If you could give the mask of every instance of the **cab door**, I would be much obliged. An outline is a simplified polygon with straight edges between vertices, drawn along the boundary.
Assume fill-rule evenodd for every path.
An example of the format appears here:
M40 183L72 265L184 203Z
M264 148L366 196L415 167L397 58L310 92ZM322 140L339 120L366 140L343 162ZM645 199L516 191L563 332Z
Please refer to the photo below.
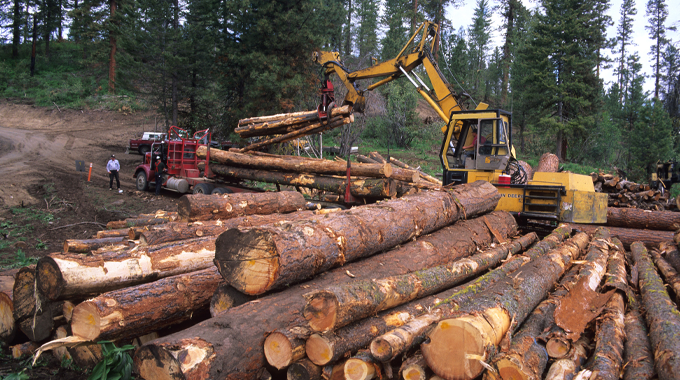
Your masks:
M503 118L496 118L492 119L479 119L478 121L475 165L477 170L505 170L509 160L509 143L507 123Z

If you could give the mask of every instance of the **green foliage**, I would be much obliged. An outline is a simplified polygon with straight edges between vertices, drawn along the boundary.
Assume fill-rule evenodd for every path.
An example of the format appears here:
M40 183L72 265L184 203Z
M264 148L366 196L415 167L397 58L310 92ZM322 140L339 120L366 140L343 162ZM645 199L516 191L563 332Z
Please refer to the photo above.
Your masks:
M640 118L635 122L633 133L636 137L630 141L630 148L632 156L631 169L629 174L634 180L642 182L646 181L647 177L647 168L649 164L668 157L672 157L671 121L668 115L663 109L661 102L657 100L653 102L646 101L640 113Z
M2 376L2 380L26 380L31 379L29 375L25 373L26 369L25 367L22 371L15 373L11 373L3 377Z
M36 257L26 257L25 253L20 249L18 249L15 256L13 259L4 259L0 260L0 266L4 269L8 269L19 268L29 266L36 263L40 259Z
M398 147L403 148L410 147L412 142L418 135L422 128L422 124L415 111L418 99L418 95L403 82L397 83L393 82L384 87L384 92L387 99L387 107L384 114L368 119L366 128L363 136L377 139L381 143L383 147L390 148Z
M102 341L98 343L102 346L103 357L101 361L95 366L87 380L128 380L131 378L132 366L132 360L130 356L126 351L133 350L135 346L127 345L120 347L116 347L111 341Z

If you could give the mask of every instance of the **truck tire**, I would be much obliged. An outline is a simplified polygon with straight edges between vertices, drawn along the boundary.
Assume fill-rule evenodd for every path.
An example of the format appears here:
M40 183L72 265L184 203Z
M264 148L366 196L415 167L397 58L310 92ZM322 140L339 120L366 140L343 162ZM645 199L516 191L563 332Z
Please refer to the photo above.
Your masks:
M233 191L227 188L219 187L212 190L211 194L229 194L233 193Z
M138 151L142 156L146 156L144 155L151 150L151 147L147 145L141 145L142 146L139 146Z
M136 189L139 191L147 191L148 189L149 184L148 183L148 179L146 173L143 171L141 171L137 174L136 179Z
M205 194L207 195L212 193L214 188L214 186L210 184L204 183L198 183L200 184L196 184L193 188L193 194Z

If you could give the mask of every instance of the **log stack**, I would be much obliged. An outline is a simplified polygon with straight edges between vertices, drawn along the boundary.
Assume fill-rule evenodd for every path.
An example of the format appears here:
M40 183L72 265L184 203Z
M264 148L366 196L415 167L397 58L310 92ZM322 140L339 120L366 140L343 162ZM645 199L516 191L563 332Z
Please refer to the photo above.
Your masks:
M648 184L640 184L623 179L616 175L608 174L601 172L596 173L594 172L590 174L593 181L596 191L606 193L609 195L608 207L637 208L647 210L661 211L666 210L677 210L677 206L674 199L670 199L670 191L662 192L656 189L652 189Z

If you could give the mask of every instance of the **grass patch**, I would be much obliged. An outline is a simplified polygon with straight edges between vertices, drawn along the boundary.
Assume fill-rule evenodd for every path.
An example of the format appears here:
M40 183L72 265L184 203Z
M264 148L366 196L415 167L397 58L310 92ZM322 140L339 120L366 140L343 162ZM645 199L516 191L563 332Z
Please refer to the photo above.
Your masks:
M3 270L25 267L34 264L36 264L39 259L36 257L27 257L23 251L20 248L16 253L15 257L10 259L5 258L0 261L0 268Z

